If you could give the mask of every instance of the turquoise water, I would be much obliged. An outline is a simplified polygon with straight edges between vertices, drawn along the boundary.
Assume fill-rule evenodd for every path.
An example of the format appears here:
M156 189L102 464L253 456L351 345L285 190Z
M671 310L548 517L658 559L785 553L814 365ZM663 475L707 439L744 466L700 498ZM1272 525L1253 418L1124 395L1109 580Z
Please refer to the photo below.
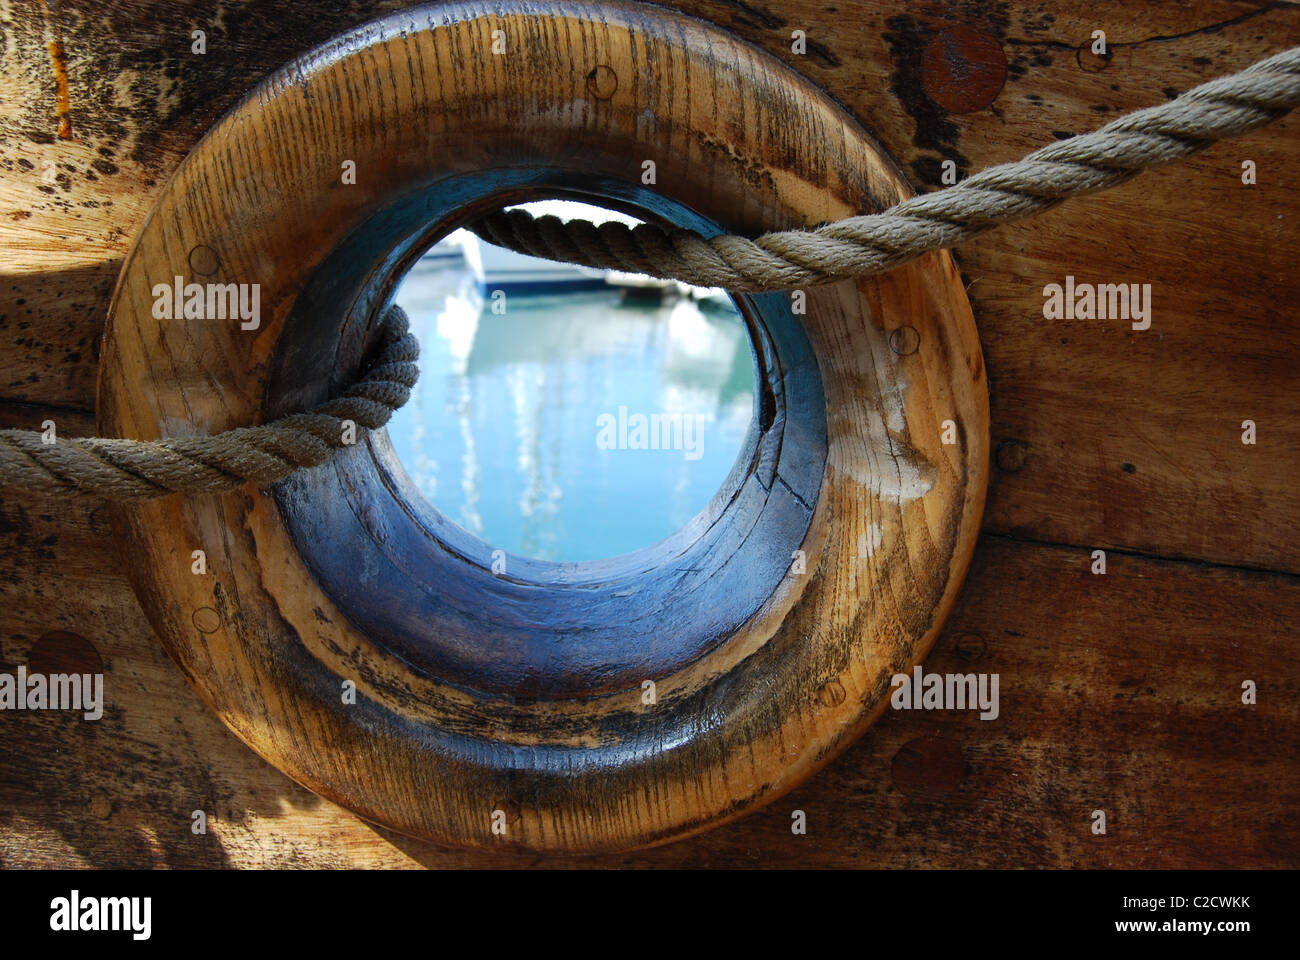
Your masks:
M685 299L663 304L623 304L616 289L541 295L507 294L504 314L495 313L464 269L421 261L403 281L395 299L408 313L421 345L421 376L409 403L392 418L387 430L400 461L423 495L455 523L509 553L549 560L578 561L614 556L655 543L682 527L710 501L734 465L754 412L753 356L747 335L735 309ZM637 431L638 415L681 415L651 441L647 430ZM640 449L656 443L671 449Z

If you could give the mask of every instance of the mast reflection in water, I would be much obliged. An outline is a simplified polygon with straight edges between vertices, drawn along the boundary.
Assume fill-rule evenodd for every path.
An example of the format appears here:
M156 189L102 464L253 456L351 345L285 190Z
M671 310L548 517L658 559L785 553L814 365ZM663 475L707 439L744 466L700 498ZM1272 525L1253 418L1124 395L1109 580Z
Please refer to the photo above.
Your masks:
M650 545L675 532L706 506L732 469L754 413L753 354L742 322L730 299L684 297L659 303L623 299L616 287L554 293L505 289L505 312L494 312L490 285L486 297L458 257L425 256L405 278L396 295L421 343L421 376L409 403L394 416L387 429L397 455L420 491L452 521L509 553L551 560L580 561L612 556ZM638 449L637 415L680 415L687 449ZM623 430L607 431L604 443L597 443L602 415L617 420L623 407ZM607 450L611 432L622 442Z

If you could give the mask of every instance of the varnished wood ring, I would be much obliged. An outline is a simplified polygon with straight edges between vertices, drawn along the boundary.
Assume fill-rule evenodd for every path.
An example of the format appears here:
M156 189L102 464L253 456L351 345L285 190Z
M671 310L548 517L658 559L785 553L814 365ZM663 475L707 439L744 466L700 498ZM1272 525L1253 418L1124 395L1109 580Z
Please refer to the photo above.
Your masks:
M516 564L494 580L481 549L413 503L381 437L275 489L120 506L114 514L135 588L162 641L198 691L237 735L296 781L378 823L445 842L577 852L658 843L727 820L794 787L845 747L885 709L890 678L924 657L949 610L972 553L987 483L988 411L981 353L971 311L951 258L936 253L875 281L806 290L806 313L795 317L785 294L744 300L765 393L749 456L707 513L672 544L607 567ZM697 227L753 233L882 209L908 194L904 179L852 119L794 71L716 28L651 6L511 3L422 7L375 22L310 53L273 76L215 126L180 167L125 261L100 364L100 432L147 439L222 430L258 421L323 397L349 378L401 269L435 236L489 206L542 194L583 194ZM153 318L153 287L180 275L193 282L260 283L261 325L250 332L236 321ZM394 580L428 617L395 600L381 617L372 593ZM360 563L352 580L327 560L334 546ZM656 163L655 185L642 184L643 160ZM192 573L196 549L206 552L206 573ZM343 184L340 170L354 161L357 183Z

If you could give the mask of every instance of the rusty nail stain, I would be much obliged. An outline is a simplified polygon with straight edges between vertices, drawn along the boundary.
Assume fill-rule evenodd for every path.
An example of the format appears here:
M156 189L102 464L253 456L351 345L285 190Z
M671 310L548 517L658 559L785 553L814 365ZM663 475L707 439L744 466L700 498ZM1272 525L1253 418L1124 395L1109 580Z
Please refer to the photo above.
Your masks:
M56 95L58 124L57 131L58 138L66 140L72 139L72 133L70 115L70 101L67 59L61 27L54 9L47 0L40 0L47 12L47 23L52 21L53 37L46 42L56 80Z
M891 775L893 782L904 794L914 799L939 799L951 792L966 775L966 763L959 745L945 738L930 737L913 740L901 747L892 760Z
M188 259L192 271L196 274L207 276L216 273L220 266L220 261L215 251L210 247L203 245L198 245L189 252Z
M892 350L899 356L907 356L916 352L919 347L920 339L918 331L909 324L895 329L889 334L889 343Z
M1009 440L999 443L996 452L996 461L999 468L1006 472L1016 472L1023 468L1027 458L1027 444L1018 440Z
M195 627L202 633L209 634L216 632L221 625L221 619L216 610L210 607L203 607L196 610L192 616L192 621Z
M105 820L109 818L112 812L112 804L108 797L100 793L93 799L89 805L89 811L91 815L100 820Z
M586 86L588 91L597 99L603 100L608 99L615 93L618 85L618 79L616 73L609 66L602 64L592 69L586 77Z
M840 705L846 698L846 692L842 684L837 680L831 680L820 688L817 695L820 702L823 706L828 708Z
M1076 58L1080 68L1089 73L1097 73L1103 71L1110 64L1113 54L1109 46L1106 47L1107 53L1099 55L1092 51L1092 42L1090 41L1078 47Z
M998 39L986 31L968 24L959 24L940 31L927 46L922 58L922 84L927 95L935 103L951 113L971 113L988 107L1003 89L1007 74L1007 60Z
M56 674L103 674L103 658L92 643L79 635L64 631L51 631L41 636L33 646L28 659L31 672L47 675Z

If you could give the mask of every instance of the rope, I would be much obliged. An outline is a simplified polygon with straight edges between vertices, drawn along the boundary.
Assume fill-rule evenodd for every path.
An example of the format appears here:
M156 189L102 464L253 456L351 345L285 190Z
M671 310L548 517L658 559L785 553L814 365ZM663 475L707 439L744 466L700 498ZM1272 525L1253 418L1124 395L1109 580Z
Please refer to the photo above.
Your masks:
M532 216L519 209L495 213L470 225L484 240L533 256L729 289L738 293L786 289L877 275L930 251L956 246L994 227L1044 212L1066 199L1115 187L1145 170L1186 159L1219 140L1257 130L1300 105L1300 51L1298 47L1192 89L1169 103L1130 113L1094 132L1051 144L1016 162L991 167L945 190L908 199L879 214L851 217L807 230L777 231L752 239L727 234L707 239L693 232L644 224L631 229L622 224ZM45 443L38 432L0 429L0 487L55 496L91 496L115 500L140 500L176 493L222 493L252 482L264 485L283 479L297 469L325 464L344 443L345 420L365 429L378 429L406 401L417 377L418 341L409 333L406 315L394 305L384 317L378 355L361 378L339 396L306 413L213 435L148 442L123 439L81 438Z
M879 214L850 217L811 229L770 232L753 240L728 234L706 239L691 231L643 223L631 229L618 222L597 225L582 219L564 221L552 215L536 218L520 208L494 213L468 226L483 240L532 256L668 279L740 293L762 292L871 276L885 272L928 252L961 244L996 226L1039 214L1067 199L1116 187L1143 171L1188 158L1220 140L1264 127L1300 104L1300 46L1253 65L1239 73L1211 80L1164 104L1127 114L1094 132L1053 143L1016 162L991 167L947 189L905 200Z
M360 378L338 396L308 412L287 416L263 425L235 429L217 434L149 442L124 439L80 438L45 443L40 432L0 429L0 488L15 488L49 496L93 496L110 500L143 500L175 493L212 494L233 490L253 481L262 486L281 480L300 468L317 466L329 461L344 442L346 420L361 428L373 430L386 424L393 411L403 405L417 379L418 340L408 330L408 319L401 309L393 305L383 318L376 356Z

